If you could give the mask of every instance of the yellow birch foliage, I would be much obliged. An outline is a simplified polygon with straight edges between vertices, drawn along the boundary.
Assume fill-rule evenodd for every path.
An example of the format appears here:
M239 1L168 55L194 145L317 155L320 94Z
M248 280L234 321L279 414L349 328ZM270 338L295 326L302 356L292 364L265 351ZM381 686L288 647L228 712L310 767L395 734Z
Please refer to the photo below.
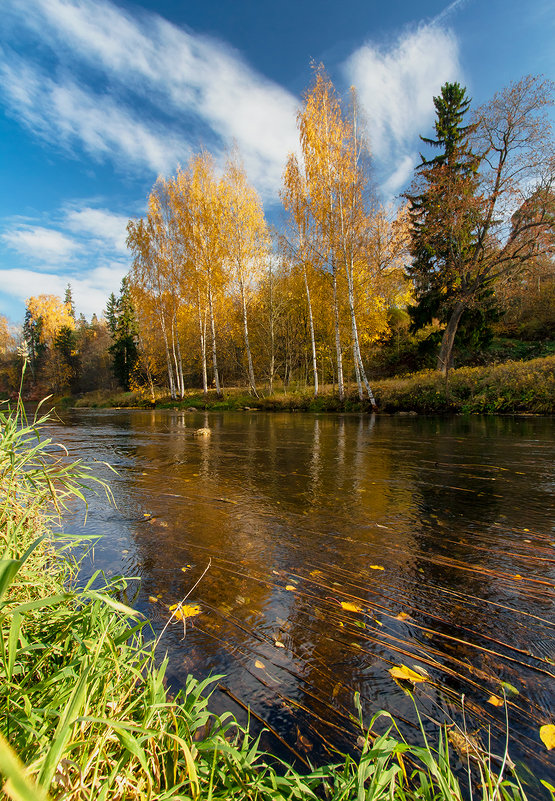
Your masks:
M73 329L75 328L75 322L71 314L70 304L65 304L58 296L52 295L43 294L30 297L26 302L27 309L33 322L37 323L42 320L42 325L40 331L40 343L51 347L54 341L61 328L66 327Z

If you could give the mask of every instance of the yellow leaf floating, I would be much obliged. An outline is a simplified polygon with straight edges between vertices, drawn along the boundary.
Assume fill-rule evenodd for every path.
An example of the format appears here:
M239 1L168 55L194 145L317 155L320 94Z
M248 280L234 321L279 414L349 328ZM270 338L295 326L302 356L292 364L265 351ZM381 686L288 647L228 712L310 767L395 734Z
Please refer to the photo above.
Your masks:
M296 591L297 588L293 585L287 584L289 585L286 585L285 589L289 591Z
M285 644L280 641L276 640L274 642L274 646L277 648L285 648Z
M383 566L377 565L371 565L370 564L369 569L376 570L382 570L382 572L385 568Z
M196 604L184 604L180 606L179 604L174 604L169 606L169 610L174 613L174 618L182 620L196 616L201 613L201 608Z
M395 666L388 671L393 679L405 681L414 684L427 681L427 677L411 669L404 665L399 666Z
M555 746L555 725L551 724L545 724L540 729L540 737L542 741L548 750L552 750Z
M149 602L154 603L158 603L158 598L154 596L149 596L148 598Z
M397 620L403 621L407 620L410 616L405 612L400 612L396 617Z
M265 669L265 665L262 661L257 659L254 664L255 664L255 667L259 669Z
M342 601L341 606L344 610L348 611L357 612L362 612L362 608L359 606L355 604L350 602Z
M500 707L504 705L504 701L500 698L498 696L492 695L487 699L487 703L497 707Z

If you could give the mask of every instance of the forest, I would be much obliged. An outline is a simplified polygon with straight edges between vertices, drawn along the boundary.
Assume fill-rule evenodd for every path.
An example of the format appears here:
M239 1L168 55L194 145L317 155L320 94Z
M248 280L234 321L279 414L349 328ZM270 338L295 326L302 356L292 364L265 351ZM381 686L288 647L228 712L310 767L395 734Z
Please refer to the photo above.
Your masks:
M253 397L300 391L335 396L341 404L350 393L375 408L373 382L432 368L445 377L453 367L486 365L553 355L555 334L554 195L555 156L548 110L553 103L553 83L538 77L527 77L496 94L487 104L473 109L465 88L448 82L434 99L436 115L433 139L422 136L423 154L408 190L394 206L378 203L363 113L353 92L343 101L322 66L316 68L297 117L299 148L284 164L280 228L268 224L260 196L249 182L238 151L231 152L222 170L208 151L199 151L172 176L158 178L148 196L146 216L129 221L127 231L131 266L117 297L112 294L102 315L89 321L75 310L70 284L63 298L43 294L28 298L23 328L18 332L0 317L0 390L5 397L17 391L23 358L29 361L25 391L30 398L51 394L73 397L96 391L132 391L136 401L181 400L193 389L220 399L227 389L241 387Z

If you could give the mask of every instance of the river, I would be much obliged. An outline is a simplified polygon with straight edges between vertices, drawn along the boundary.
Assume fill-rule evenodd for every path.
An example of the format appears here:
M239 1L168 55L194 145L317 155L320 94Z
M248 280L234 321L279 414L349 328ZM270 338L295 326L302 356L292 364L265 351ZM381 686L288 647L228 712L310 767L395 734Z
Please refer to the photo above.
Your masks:
M56 438L110 481L116 505L111 507L103 496L91 497L85 533L103 536L83 565L84 575L98 568L139 578L130 584L129 599L160 632L171 615L167 608L183 599L200 607L200 614L167 627L160 648L169 654L169 681L178 688L187 676L225 675L211 701L217 712L229 707L244 721L246 705L253 711L253 727L265 720L277 736L266 735L265 746L285 756L318 761L335 759L334 747L357 752L356 697L358 692L365 724L381 708L399 716L404 733L414 741L416 715L410 698L388 672L395 665L427 672L413 690L428 734L437 742L437 722L457 722L497 753L502 753L508 715L512 760L554 783L553 761L538 737L540 725L554 722L555 652L555 421L549 417L424 417L120 410L75 410L64 413L64 424L54 428ZM81 511L66 518L66 529L83 534ZM200 427L210 428L210 436L194 436ZM117 469L117 475L107 473L103 460Z

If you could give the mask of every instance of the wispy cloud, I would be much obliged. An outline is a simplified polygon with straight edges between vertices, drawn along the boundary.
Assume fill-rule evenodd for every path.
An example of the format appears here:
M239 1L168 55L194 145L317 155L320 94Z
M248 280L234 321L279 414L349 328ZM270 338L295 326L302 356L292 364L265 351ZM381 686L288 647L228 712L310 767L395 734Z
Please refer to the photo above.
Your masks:
M368 120L368 131L373 154L384 166L382 191L386 194L398 192L410 173L409 164L414 165L418 159L418 135L429 130L434 118L433 96L438 94L444 81L460 78L462 73L459 61L457 40L453 34L434 23L404 33L390 46L386 47L370 42L354 52L345 65L345 72L350 82L356 86Z
M45 294L53 294L63 298L67 283L71 283L73 298L78 312L85 314L89 319L93 313L100 314L105 307L108 294L112 291L117 294L121 280L126 270L121 264L114 264L109 266L100 267L89 272L84 276L79 274L66 274L62 276L54 273L45 273L27 269L17 268L0 270L0 283L2 287L2 291L23 303L32 295Z
M297 100L285 90L257 73L224 43L186 31L149 12L134 17L106 0L7 0L11 35L35 38L38 56L57 59L55 74L45 75L39 62L14 64L13 55L1 57L2 69L9 81L2 82L13 112L34 130L54 141L61 135L64 145L79 139L83 147L97 158L117 158L121 154L153 171L174 169L179 158L202 143L223 153L236 142L243 154L249 175L264 194L276 194L286 154L296 146L295 116ZM146 121L153 108L165 118L162 131ZM100 94L97 88L99 81L110 86L110 93ZM77 69L79 73L79 85L66 77Z
M66 285L71 282L78 311L90 316L93 312L98 314L105 306L109 293L118 291L121 280L128 270L130 261L125 242L128 217L102 208L95 208L86 203L81 205L72 204L40 220L21 219L7 220L0 239L5 245L3 264L4 269L0 269L0 284L3 294L23 303L30 295L47 294L63 295Z
M69 230L77 234L93 235L99 243L112 247L114 251L123 254L127 254L126 240L127 234L126 227L129 220L127 216L111 212L105 209L99 209L88 207L78 209L71 209L66 212L65 222Z
M55 81L10 51L0 51L0 77L6 99L19 120L40 136L71 151L76 145L97 160L110 159L124 169L137 165L157 173L172 169L179 159L188 157L188 150L181 139L159 125L145 123L135 114L119 105L115 98L82 88L66 76Z
M0 239L10 248L25 258L35 263L60 265L68 261L81 248L78 243L60 231L38 225L19 224L0 235Z

